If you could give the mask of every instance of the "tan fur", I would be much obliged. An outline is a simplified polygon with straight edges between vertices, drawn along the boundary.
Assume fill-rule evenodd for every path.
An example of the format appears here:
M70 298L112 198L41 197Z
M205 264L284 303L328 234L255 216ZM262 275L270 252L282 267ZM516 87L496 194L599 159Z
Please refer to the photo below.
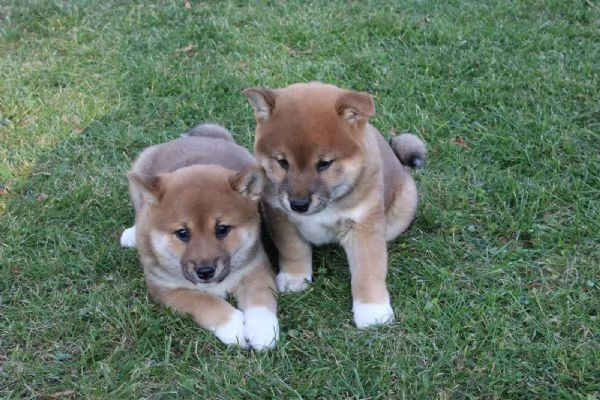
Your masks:
M255 340L249 325L261 324L260 320L248 322L245 313L251 309L259 309L272 314L276 325L277 308L274 277L260 239L258 204L264 184L264 173L247 150L235 144L227 131L215 125L203 125L191 131L190 135L146 149L137 159L128 175L132 202L136 210L135 241L143 267L150 294L156 302L169 306L183 314L189 314L200 327L213 331L224 343L233 344L236 340L241 345L257 348L270 347L269 332L259 332L259 338ZM236 298L239 311L224 299L229 292ZM276 341L277 333L270 332Z
M334 86L314 82L307 84L297 84L281 89L248 88L241 93L248 97L254 110L256 121L255 156L266 172L269 183L265 189L264 202L265 216L279 254L280 272L276 280L281 291L295 291L304 289L312 276L311 244L340 243L346 251L352 277L352 291L356 324L360 327L387 322L393 318L385 281L387 272L387 253L386 242L395 238L407 228L416 213L418 199L415 181L398 159L402 156L408 159L414 155L403 154L401 148L393 151L378 131L367 122L375 112L372 97L367 93L341 89ZM407 140L414 145L416 165L424 156L424 145L417 137ZM382 315L372 317L367 315L373 307Z

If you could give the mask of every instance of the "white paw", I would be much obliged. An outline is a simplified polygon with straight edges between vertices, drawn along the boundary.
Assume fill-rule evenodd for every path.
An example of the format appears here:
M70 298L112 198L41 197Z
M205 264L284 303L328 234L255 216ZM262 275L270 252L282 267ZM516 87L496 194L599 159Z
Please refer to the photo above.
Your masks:
M135 225L131 227L124 230L122 234L120 240L121 247L134 248L136 247L136 232Z
M214 332L217 338L227 345L238 345L243 348L247 347L246 341L244 337L244 316L242 312L236 309L228 322L215 328Z
M311 281L311 276L298 276L290 275L281 271L276 277L276 281L277 287L279 292L283 293L290 292L299 292L307 289L310 281Z
M357 328L366 328L370 326L389 323L393 320L394 314L389 301L379 304L354 302L353 306L354 320Z
M244 314L245 319L244 336L248 342L249 346L257 350L261 350L274 347L279 338L279 325L277 317L275 314L266 308L262 307L254 307L246 310Z

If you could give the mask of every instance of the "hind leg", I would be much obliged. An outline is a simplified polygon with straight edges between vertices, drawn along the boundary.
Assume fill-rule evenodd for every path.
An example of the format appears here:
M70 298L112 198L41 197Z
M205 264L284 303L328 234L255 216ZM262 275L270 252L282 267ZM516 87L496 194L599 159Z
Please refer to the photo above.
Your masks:
M143 207L144 203L144 199L142 194L138 187L129 180L129 190L131 202L133 206L136 213ZM136 248L136 235L135 224L129 228L126 228L122 233L120 239L120 243L122 247L131 248Z
M402 186L399 188L393 203L386 213L386 240L389 241L393 240L406 230L413 220L416 214L418 203L418 198L417 187L412 177L407 173Z
M131 227L124 230L120 238L120 243L122 247L131 248L135 248L136 246L136 230L135 225Z

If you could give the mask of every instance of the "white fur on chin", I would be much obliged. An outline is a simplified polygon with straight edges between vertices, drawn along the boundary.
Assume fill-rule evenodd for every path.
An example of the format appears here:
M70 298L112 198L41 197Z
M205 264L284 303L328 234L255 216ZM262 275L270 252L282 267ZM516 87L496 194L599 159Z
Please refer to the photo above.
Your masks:
M265 307L253 307L246 310L244 314L245 319L244 336L248 342L249 346L259 351L265 349L271 348L275 345L279 338L279 323L276 315Z
M353 306L354 320L357 328L366 328L375 325L385 324L390 322L394 319L394 314L389 301L388 302L379 304L374 304L354 302Z
M227 345L238 345L243 348L248 347L244 335L244 316L242 312L236 309L228 322L215 328L214 332L217 338Z
M131 248L135 248L136 246L136 230L135 225L129 228L128 228L123 231L120 239L120 243L122 247Z
M279 292L283 293L290 292L299 292L307 289L312 276L296 276L292 275L282 272L280 272L276 277L276 281L277 287Z

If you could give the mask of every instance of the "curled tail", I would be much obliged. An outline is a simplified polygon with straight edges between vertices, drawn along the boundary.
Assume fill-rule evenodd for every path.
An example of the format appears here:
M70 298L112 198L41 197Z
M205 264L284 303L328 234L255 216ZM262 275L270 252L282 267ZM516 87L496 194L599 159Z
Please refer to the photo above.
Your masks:
M394 153L403 165L412 167L413 168L419 168L423 166L426 158L426 146L425 142L415 135L410 133L404 133L393 137L388 141Z
M215 124L208 123L204 123L196 126L181 136L195 137L199 137L219 139L225 140L229 141L234 142L232 134L225 128L219 125Z

